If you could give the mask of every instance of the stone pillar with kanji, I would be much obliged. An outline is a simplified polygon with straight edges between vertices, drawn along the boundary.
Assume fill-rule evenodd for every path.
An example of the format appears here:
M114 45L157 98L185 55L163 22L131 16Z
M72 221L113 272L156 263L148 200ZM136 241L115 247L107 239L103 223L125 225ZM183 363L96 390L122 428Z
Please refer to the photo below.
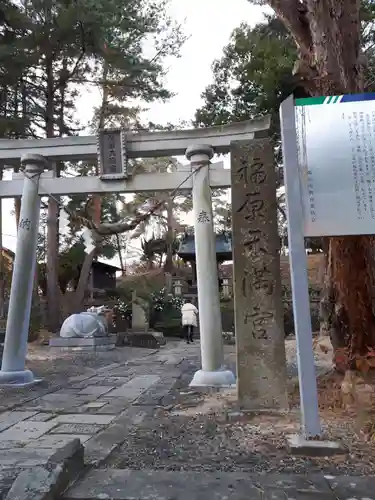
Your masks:
M269 139L259 139L248 142L232 142L231 153L233 251L236 347L237 351L237 391L240 404L246 409L275 408L287 408L285 342L283 323L283 309L281 289L279 246L280 241L278 236L275 163L272 145Z

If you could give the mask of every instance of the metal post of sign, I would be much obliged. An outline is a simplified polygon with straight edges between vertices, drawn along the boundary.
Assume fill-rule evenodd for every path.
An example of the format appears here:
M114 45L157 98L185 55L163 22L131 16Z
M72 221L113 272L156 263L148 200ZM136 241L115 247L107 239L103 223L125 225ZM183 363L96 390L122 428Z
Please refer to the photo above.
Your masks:
M300 182L295 111L293 96L291 96L281 104L280 113L284 176L287 206L288 228L288 241L293 303L294 323L297 347L297 357L303 431L306 438L316 437L321 434L319 414L315 364L313 351L311 319L308 287L307 260L304 242L304 228L302 199Z

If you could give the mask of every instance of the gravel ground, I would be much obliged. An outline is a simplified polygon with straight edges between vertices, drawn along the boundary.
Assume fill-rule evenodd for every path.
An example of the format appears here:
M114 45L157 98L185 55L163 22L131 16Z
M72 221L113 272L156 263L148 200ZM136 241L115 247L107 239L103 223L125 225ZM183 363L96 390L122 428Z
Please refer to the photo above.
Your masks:
M341 441L348 448L348 453L337 457L323 458L291 457L285 449L285 435L298 433L300 428L300 417L295 396L291 400L295 409L286 415L267 413L247 415L241 414L236 407L236 394L234 390L206 394L188 389L189 372L176 385L173 392L176 401L173 408L159 408L136 428L130 430L127 440L119 450L112 454L108 462L103 465L117 468L205 471L259 472L302 473L314 473L323 472L327 474L370 475L375 474L375 442L368 442L358 433L357 420L339 410L331 411L322 410L321 415L325 438ZM326 373L331 367L330 355L317 355L318 373ZM295 359L295 342L290 340L287 344L287 354L289 367Z
M322 472L334 475L342 474L363 475L375 474L375 445L361 441L347 422L342 428L334 419L325 421L325 433L329 436L340 440L350 448L350 454L335 457L314 459L291 457L285 449L285 435L299 431L298 412L283 416L279 415L263 414L252 418L244 417L238 421L228 420L228 412L224 410L215 410L197 414L202 408L201 404L195 412L191 407L177 415L170 412L156 413L153 418L148 418L138 427L130 431L127 440L119 450L113 454L105 465L119 468L142 469L147 468L152 469L198 471L222 471L308 473Z

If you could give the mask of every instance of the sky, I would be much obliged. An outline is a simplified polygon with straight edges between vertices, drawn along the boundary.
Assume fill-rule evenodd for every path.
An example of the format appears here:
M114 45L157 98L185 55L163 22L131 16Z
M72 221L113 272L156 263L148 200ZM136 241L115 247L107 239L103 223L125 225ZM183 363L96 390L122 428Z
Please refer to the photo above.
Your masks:
M211 65L214 60L221 57L224 46L228 43L232 31L243 22L253 25L263 20L264 8L252 5L248 0L171 0L169 12L172 18L183 25L184 33L190 37L181 49L181 58L169 58L165 63L167 72L165 84L176 95L166 103L157 103L150 105L143 115L146 120L161 124L174 123L191 120L196 110L202 103L201 94L212 79ZM16 246L16 233L15 220L11 213L13 209L13 200L2 200L3 210L3 246L9 248L14 251ZM83 124L87 124L92 116L92 110L100 101L99 90L88 90L77 100L77 111L79 120Z
M171 0L170 14L172 18L183 25L184 33L190 37L181 49L181 58L171 58L166 61L166 68L169 69L166 79L166 85L176 96L166 103L154 103L144 115L150 121L161 124L170 122L177 123L182 120L191 120L194 116L195 111L202 103L200 95L205 88L212 80L211 65L215 59L221 57L223 48L228 43L232 31L242 23L256 24L263 19L264 8L252 5L248 0ZM84 95L80 100L78 107L79 115L82 121L91 119L92 101L99 102L99 90Z

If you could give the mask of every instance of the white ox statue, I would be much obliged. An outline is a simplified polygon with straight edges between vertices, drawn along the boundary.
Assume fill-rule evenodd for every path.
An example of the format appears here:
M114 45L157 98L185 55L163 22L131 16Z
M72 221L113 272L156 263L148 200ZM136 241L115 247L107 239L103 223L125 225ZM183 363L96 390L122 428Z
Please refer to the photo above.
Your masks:
M63 323L60 330L60 337L67 338L80 338L103 337L108 335L108 324L107 315L112 311L104 305L99 307L90 307L87 311L69 316Z

